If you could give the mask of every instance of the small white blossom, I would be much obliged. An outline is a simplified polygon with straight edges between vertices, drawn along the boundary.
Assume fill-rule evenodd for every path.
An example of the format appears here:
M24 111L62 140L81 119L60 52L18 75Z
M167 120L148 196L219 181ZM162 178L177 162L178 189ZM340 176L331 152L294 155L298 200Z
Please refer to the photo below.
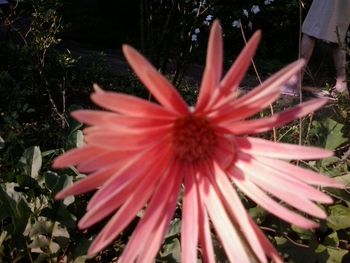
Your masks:
M248 18L249 16L248 11L245 9L242 10L244 15Z
M240 28L241 24L239 20L236 20L232 22L232 26L238 28Z
M200 33L200 29L198 28L197 28L193 31L197 34Z
M269 5L273 2L275 1L273 0L265 0L264 3L265 5Z
M248 26L249 29L252 30L253 25L251 21L249 21Z
M203 24L207 26L211 25L210 24L210 22L208 21L203 21Z
M253 5L251 9L251 12L255 14L256 14L260 12L260 9L258 5Z
M192 11L192 13L197 13L198 12L198 8L194 8Z
M213 19L213 15L207 15L206 20L207 21L211 21Z
M198 35L194 34L192 35L191 36L191 41L196 42L197 40L197 36Z

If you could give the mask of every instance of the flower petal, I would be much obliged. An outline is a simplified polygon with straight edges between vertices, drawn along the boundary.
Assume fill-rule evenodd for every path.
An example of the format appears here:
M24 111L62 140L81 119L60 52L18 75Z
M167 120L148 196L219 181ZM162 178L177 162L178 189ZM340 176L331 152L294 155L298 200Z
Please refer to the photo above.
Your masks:
M105 150L94 146L87 145L80 148L76 148L68 151L56 158L55 159L52 165L55 168L64 168L75 165L87 159L91 159L95 155L97 155L105 152Z
M217 103L220 103L220 100L230 94L235 90L236 90L239 84L242 80L249 66L254 55L259 42L261 37L261 32L257 30L248 42L245 47L235 61L235 62L231 67L228 72L225 76L220 83L220 88L215 90L213 95L207 108L212 106Z
M71 113L72 116L80 122L90 125L103 126L109 127L110 126L114 126L120 128L128 129L143 128L149 128L153 127L158 126L168 125L174 121L171 119L163 119L154 117L152 118L144 116L145 117L138 117L119 114L112 112L101 111L93 110L78 110Z
M125 202L118 210L115 214L109 221L93 242L88 251L88 255L93 255L104 248L110 244L131 221L135 218L136 214L147 202L151 196L154 190L159 182L158 174L154 170L153 172L142 178L141 179L131 192L129 196L125 196L126 200ZM87 221L79 222L79 227L84 228L92 224L88 217L86 220ZM163 179L165 174L162 174Z
M173 112L180 114L188 114L189 112L188 108L186 104L183 99L172 85L137 51L133 48L127 45L123 45L123 50L124 54L130 65L143 83L149 90L157 100L161 104L167 109Z
M254 184L245 178L244 174L237 168L231 175L231 178L237 187L243 191L248 197L268 211L278 217L290 223L298 226L304 228L314 228L320 225L292 211L281 205L275 201L266 194L259 188Z
M275 127L279 127L294 120L302 117L312 112L326 104L329 100L321 98L323 99L314 99L298 105L292 108L276 114L270 117L260 119L256 120L247 120L224 124L221 125L226 129L232 134L237 135L243 135L259 133L269 131Z
M240 229L235 229L232 224L227 214L220 198L218 194L213 186L209 180L207 176L203 176L201 180L199 181L200 189L203 195L208 213L219 238L224 248L230 262L248 262L250 261L237 232Z
M291 164L284 161L256 156L255 158L260 161L269 166L286 174L287 176L292 177L309 184L327 187L343 188L345 185L337 181L336 180L312 171Z
M188 263L196 262L197 260L198 231L198 198L197 189L195 181L193 167L186 165L190 167L184 170L188 172L184 175L185 181L185 191L183 197L182 215L181 234L181 262Z
M283 172L276 170L269 166L267 166L250 156L239 154L236 163L236 167L240 168L244 172L247 177L247 179L258 185L262 188L280 198L286 198L287 193L291 197L295 195L304 199L308 199L319 202L324 203L332 203L331 197L309 185L293 177L289 177ZM308 213L308 208L302 208L306 211L304 212ZM280 190L283 190L284 193L280 194ZM301 206L304 204L296 204Z
M165 119L172 119L176 117L176 114L172 113L171 111L167 110L159 105L155 104L139 98L128 95L123 94L114 92L103 91L101 92L96 92L91 95L91 98L95 103L103 108L116 112L132 116L139 117L155 117Z
M142 131L138 134L133 134L125 133L120 130L121 134L118 134L118 131L105 131L89 133L85 135L85 141L90 145L107 149L112 150L116 150L125 151L130 150L130 151L143 149L147 147L150 147L159 143L159 141L164 141L167 136L167 130L169 130L169 127L147 131Z
M275 158L286 159L301 160L311 160L325 158L332 156L333 152L331 151L309 146L303 146L291 144L274 142L258 138L250 137L237 137L236 140L237 146L239 150L245 153L252 155L258 155L266 157Z
M232 220L233 224L237 224L236 228L240 228L244 235L241 239L245 242L246 247L250 247L250 251L254 253L259 258L259 262L263 263L267 262L267 260L263 249L255 233L252 229L249 221L249 217L245 209L242 204L240 199L236 192L233 188L231 183L228 179L226 175L216 162L213 163L215 178L212 174L210 178L213 184L217 184L221 192L224 205Z
M271 243L260 229L250 217L249 219L250 223L257 236L259 240L262 245L265 252L268 256L269 258L273 260L274 263L283 263L278 253Z
M83 194L93 190L96 189L102 185L111 177L118 171L119 166L117 165L115 166L110 166L104 169L102 169L76 182L72 185L66 188L65 188L58 193L56 194L55 199L57 200L61 200L67 197L67 196Z
M287 81L301 69L305 65L304 60L299 60L295 62L280 70L280 71L269 78L256 88L252 90L245 95L239 98L230 101L230 96L227 97L227 99L222 99L221 102L213 107L213 110L218 109L209 115L214 117L213 122L225 121L230 122L249 117L258 112L262 110L277 99L279 96L282 85Z
M172 199L179 194L180 190L181 190L182 176L178 176L180 171L179 164L175 163L174 167L170 168L168 175L163 178L169 178L162 181L163 182L159 185L146 209L145 213L141 219L129 240L118 263L123 263L134 262L139 255L142 250L150 245L147 241L148 238L152 238L153 234L153 229L156 228L166 212L168 208L166 200Z
M161 144L144 152L141 152L137 155L133 156L133 158L128 159L128 161L124 166L119 169L117 174L103 185L95 195L93 196L88 205L87 208L89 210L96 205L105 201L112 197L115 194L117 194L117 190L122 183L147 173L149 169L162 168L170 161L171 155L168 148L166 144ZM122 175L124 179L122 180L118 177ZM148 157L150 156L154 157L151 159Z
M212 25L210 33L208 45L206 62L206 66L202 80L201 86L195 111L198 112L202 111L206 106L214 90L218 85L221 78L222 72L223 47L222 38L221 26L217 20L215 20Z

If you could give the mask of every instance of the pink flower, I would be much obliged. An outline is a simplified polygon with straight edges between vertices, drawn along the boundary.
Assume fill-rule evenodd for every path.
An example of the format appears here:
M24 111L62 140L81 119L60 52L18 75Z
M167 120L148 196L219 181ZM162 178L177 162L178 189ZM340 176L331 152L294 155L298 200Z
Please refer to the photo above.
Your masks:
M249 250L260 262L267 262L267 257L277 262L281 262L277 252L246 212L235 189L239 189L258 204L281 219L303 228L314 228L319 224L284 206L276 198L306 214L323 219L327 214L314 203L332 203L331 198L310 185L338 187L343 186L329 178L293 165L280 159L317 159L331 156L332 152L316 148L278 143L248 136L264 132L306 115L325 104L326 99L317 99L303 103L293 108L263 119L246 119L262 110L279 97L281 86L303 67L303 61L298 61L286 67L268 79L262 84L242 97L238 97L238 86L247 70L260 38L260 32L255 33L227 74L222 80L222 37L219 22L215 20L211 30L205 71L197 103L194 108L188 107L176 90L146 59L130 46L123 46L123 51L131 67L160 104L153 103L131 96L102 90L96 86L91 100L108 111L79 110L71 114L78 120L90 126L84 130L86 146L69 151L55 160L54 167L61 168L75 165L79 171L91 174L57 194L57 199L62 199L70 195L76 195L97 189L87 208L87 212L77 225L83 230L109 216L109 221L93 242L88 253L92 255L107 247L135 217L140 210L144 212L121 257L119 262L152 262L160 247L176 209L178 199L183 186L181 240L182 262L196 262L199 245L205 262L216 262L211 237L211 224L231 262L249 262Z

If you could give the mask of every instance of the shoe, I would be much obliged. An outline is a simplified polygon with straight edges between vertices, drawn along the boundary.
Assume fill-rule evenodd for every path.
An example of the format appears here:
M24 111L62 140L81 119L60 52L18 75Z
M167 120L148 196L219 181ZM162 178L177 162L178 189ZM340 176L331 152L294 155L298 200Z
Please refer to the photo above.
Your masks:
M299 90L296 85L291 85L285 84L283 87L282 85L281 94L294 97L299 97Z
M345 89L340 90L335 87L333 87L330 92L333 97L345 96L349 97L349 91L347 87L343 88Z

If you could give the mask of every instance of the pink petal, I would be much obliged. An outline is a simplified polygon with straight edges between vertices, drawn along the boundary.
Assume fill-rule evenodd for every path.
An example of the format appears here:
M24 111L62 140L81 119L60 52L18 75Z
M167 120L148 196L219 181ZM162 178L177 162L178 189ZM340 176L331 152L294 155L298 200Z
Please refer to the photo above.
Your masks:
M275 101L280 95L280 91L275 91L263 97L256 101L251 102L247 105L243 105L243 103L238 103L238 100L225 105L224 109L220 109L216 111L214 111L208 115L212 123L220 125L221 122L229 122L229 123L247 118L259 112Z
M219 103L221 99L230 94L237 88L239 84L242 80L251 62L251 60L255 53L257 46L260 41L261 36L261 32L257 30L248 42L245 47L237 58L235 62L231 67L228 72L223 79L220 84L220 88L215 90L211 100L209 106L213 106L214 104Z
M145 128L159 126L167 125L172 123L173 119L163 119L154 117L152 118L147 118L146 116L142 117L137 117L125 115L118 114L113 112L100 111L92 110L78 110L71 113L72 116L80 122L90 125L105 126L115 126L119 128Z
M277 251L276 250L264 234L251 218L249 218L250 224L259 240L262 245L265 252L269 257L269 258L273 260L274 263L283 263Z
M138 183L134 189L127 198L125 202L111 219L93 242L88 251L88 255L92 255L103 249L111 243L129 223L133 220L137 213L147 202L151 196L155 188L159 181L156 179L160 176L157 173L153 172L153 174L149 174L141 179ZM91 224L90 223L88 218L84 224L80 223L79 227L83 228Z
M202 80L201 86L195 111L199 112L203 110L211 97L214 90L218 85L221 78L222 72L223 47L221 27L218 20L214 20L210 33L208 45L206 62L206 66Z
M270 189L269 192L273 194L276 189L276 192L283 189L283 195L286 199L288 195L291 196L297 195L301 197L324 203L332 203L332 198L320 191L316 189L293 177L288 177L285 173L267 166L251 157L243 154L239 154L236 162L236 166L243 170L248 179L262 187L264 183L265 184L270 185L265 189ZM280 195L275 195L278 197Z
M76 182L72 185L64 189L58 193L55 197L56 200L61 200L67 197L67 196L76 195L82 194L88 192L97 188L104 184L105 182L117 172L118 168L118 166L111 166L104 169L100 170Z
M123 45L123 50L124 54L130 65L143 83L149 90L157 100L161 104L166 108L171 111L175 112L179 114L188 114L189 112L188 108L186 104L182 98L176 90L168 81L168 80L159 73L142 55L133 48L127 45Z
M170 111L158 105L139 98L128 95L123 94L114 92L108 92L105 91L101 92L96 92L91 95L91 99L97 104L103 108L116 112L136 117L147 117L145 118L155 117L165 119L172 119L176 117L176 115Z
M199 242L201 246L203 259L204 259L204 262L211 263L215 263L215 255L213 247L210 228L209 223L209 218L206 209L205 210L204 200L202 196L203 194L199 191L198 191L199 221L198 220L199 230ZM196 177L201 176L199 173Z
M237 147L235 142L235 138L233 136L231 137L227 136L223 137L218 135L217 140L217 146L214 154L213 157L218 164L225 170L228 169L233 166L236 158L237 151Z
M297 145L284 143L278 143L258 138L250 137L237 137L236 140L237 146L240 151L253 155L260 155L265 157L285 159L296 159L311 160L325 158L329 157L333 155L332 151L322 149L314 147Z
M236 135L251 134L264 132L270 130L275 127L279 127L294 120L302 117L312 112L326 104L328 100L326 99L314 99L298 105L292 108L267 118L264 118L256 120L252 120L240 121L232 123L227 124L223 124L223 127L227 129L231 133Z
M114 150L119 150L121 151L132 150L130 151L143 149L146 147L150 147L156 145L160 142L164 141L167 136L167 132L169 128L164 129L158 129L146 132L146 131L142 132L138 134L132 134L124 133L118 134L118 132L108 131L95 132L86 134L85 140L88 144L107 149Z
M222 99L220 105L215 105L215 109L216 108L221 105L224 105L217 110L213 112L210 116L215 116L213 120L215 122L225 121L230 122L249 117L262 110L277 99L279 97L281 86L293 76L304 66L304 60L299 60L289 65L278 72L265 81L258 87L249 92L245 95L240 98L229 101Z
M314 228L318 226L318 224L294 212L279 204L272 199L259 188L253 184L253 183L246 179L244 175L240 170L236 169L231 176L231 178L237 187L239 187L248 197L268 211L278 217L290 223L298 226L304 228Z
M131 158L119 169L117 174L104 184L102 188L93 196L88 205L87 208L89 210L96 205L103 202L107 200L117 193L116 189L117 190L122 183L147 173L149 169L154 169L158 167L163 168L170 161L171 155L168 146L163 144L161 144L156 147L147 150L136 155ZM150 156L154 157L151 159L148 157ZM120 175L123 178L119 178ZM157 172L157 174L161 171Z
M112 195L98 203L88 210L80 220L77 226L81 229L85 229L88 228L102 220L109 215L118 209L121 205L127 201L127 200L132 194L139 183L138 178L132 178L118 186L118 188L114 191ZM122 176L117 177L126 180Z
M328 187L344 188L343 184L333 179L326 176L321 175L310 170L305 169L291 164L284 161L256 156L255 158L267 165L286 174L287 176L292 177L310 184Z
M264 251L255 233L252 229L249 221L249 217L246 211L241 202L239 197L236 192L233 188L231 183L228 179L226 175L220 167L214 161L213 165L214 169L214 175L209 175L213 185L216 184L220 190L223 198L224 204L234 224L238 224L239 226L236 225L236 228L240 228L245 236L241 238L245 240L245 245L250 247L250 250L255 253L258 258L260 262L267 262Z
M150 243L146 242L146 240L154 237L153 231L159 224L169 208L167 204L169 200L175 200L181 190L182 176L178 176L180 172L179 165L177 162L175 165L169 169L168 174L162 178L166 179L162 181L157 188L151 200L146 209L145 213L141 219L129 240L118 263L123 263L134 262L144 248L149 248ZM151 246L153 243L151 241Z
M183 197L182 215L181 234L181 262L188 263L196 262L197 260L198 231L198 199L196 183L195 183L193 167L187 167L187 174L184 175L185 181L185 191Z
M138 154L137 153L136 151L108 151L106 152L98 155L85 161L82 161L77 167L78 170L82 173L89 173L101 169L110 165L115 165L122 162L134 155Z
M201 181L199 182L200 186L200 190L203 195L208 213L219 238L224 248L230 262L248 262L250 261L237 232L239 229L234 228L227 214L220 198L216 190L210 182L207 176L203 176ZM205 171L202 172L205 173Z
M105 152L105 150L97 147L88 145L80 148L76 148L68 151L55 159L52 166L55 168L65 168L71 166L73 166L81 162L91 158L95 155L101 154L101 153Z

